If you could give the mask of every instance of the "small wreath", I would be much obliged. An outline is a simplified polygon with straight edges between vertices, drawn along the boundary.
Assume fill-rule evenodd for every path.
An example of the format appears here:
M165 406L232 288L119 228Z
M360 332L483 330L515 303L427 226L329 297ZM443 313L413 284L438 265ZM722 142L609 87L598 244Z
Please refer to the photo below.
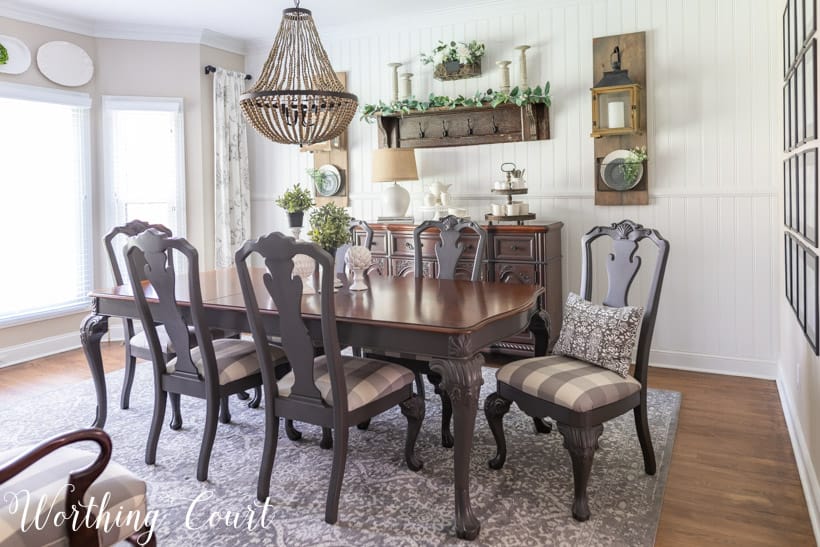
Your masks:
M2 43L0 43L0 65L6 64L9 58L7 49L4 47Z

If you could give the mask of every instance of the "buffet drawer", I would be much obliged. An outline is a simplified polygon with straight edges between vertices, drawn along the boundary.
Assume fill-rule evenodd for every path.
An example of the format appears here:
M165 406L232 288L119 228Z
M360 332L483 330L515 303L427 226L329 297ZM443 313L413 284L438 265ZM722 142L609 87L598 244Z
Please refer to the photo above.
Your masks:
M536 238L533 236L526 236L517 235L496 235L493 239L493 258L496 260L522 260L535 261L538 255L536 247Z

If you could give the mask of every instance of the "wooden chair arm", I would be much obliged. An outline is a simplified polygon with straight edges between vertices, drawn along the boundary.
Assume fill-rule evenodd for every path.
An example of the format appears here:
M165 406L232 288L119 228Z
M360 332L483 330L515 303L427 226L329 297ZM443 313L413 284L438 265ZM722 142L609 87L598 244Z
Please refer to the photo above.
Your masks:
M82 513L79 523L92 522L85 518L84 509L81 503L86 492L91 485L101 474L110 461L112 445L109 435L101 429L93 428L79 430L54 436L7 463L0 465L0 484L9 480L45 456L67 445L84 441L96 442L100 448L100 452L96 459L86 467L72 472L69 474L65 510L67 515L71 515L75 510ZM98 539L96 527L88 527L82 526L75 530L71 525L71 519L67 519L66 524L70 545L98 545Z

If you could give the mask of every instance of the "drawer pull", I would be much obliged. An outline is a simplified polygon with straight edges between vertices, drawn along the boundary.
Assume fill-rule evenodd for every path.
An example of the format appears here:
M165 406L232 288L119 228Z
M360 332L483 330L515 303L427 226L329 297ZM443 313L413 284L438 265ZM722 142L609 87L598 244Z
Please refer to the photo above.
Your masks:
M474 249L474 245L472 244L468 244L466 248L468 250L472 250Z
M520 247L517 245L516 244L512 244L511 246L511 250L516 251L520 250Z
M414 250L414 246L412 242L406 241L405 243L405 247L410 250Z

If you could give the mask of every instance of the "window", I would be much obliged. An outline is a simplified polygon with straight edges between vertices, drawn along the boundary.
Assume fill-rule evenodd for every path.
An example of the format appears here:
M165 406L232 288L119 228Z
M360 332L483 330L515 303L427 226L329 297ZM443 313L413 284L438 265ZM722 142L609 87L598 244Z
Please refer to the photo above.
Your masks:
M104 176L107 198L106 226L111 227L135 219L166 225L177 236L185 236L185 185L182 99L171 98L118 97L104 96L103 100Z
M0 325L8 325L87 309L91 275L91 209L90 205L89 112L91 100L88 94L0 82L0 216L0 266L2 273L0 288Z

